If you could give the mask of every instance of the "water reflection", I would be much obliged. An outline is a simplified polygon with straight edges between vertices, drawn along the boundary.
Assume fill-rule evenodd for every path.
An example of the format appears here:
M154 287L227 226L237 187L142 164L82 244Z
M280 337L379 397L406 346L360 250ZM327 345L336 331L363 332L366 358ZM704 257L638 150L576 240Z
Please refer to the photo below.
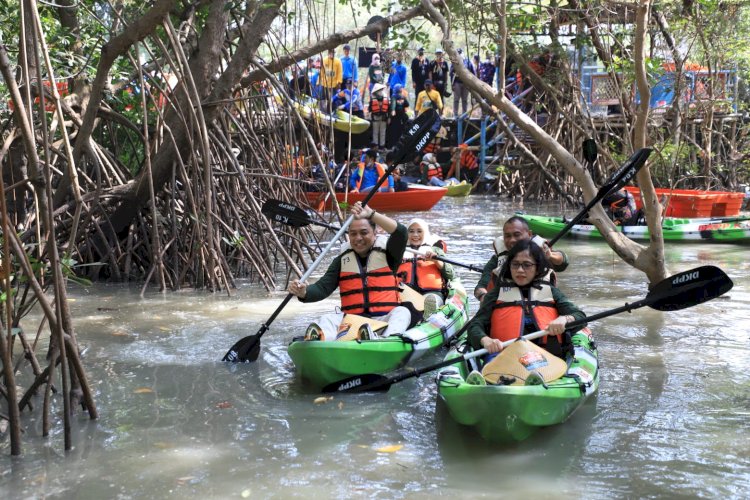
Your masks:
M103 498L161 498L179 495L207 498L249 497L432 498L437 493L450 497L509 496L613 498L632 497L742 497L750 488L750 464L746 447L750 416L750 363L747 356L750 297L747 246L690 244L667 246L666 258L672 273L707 263L723 267L736 283L730 297L669 314L644 308L601 320L592 326L599 345L602 379L598 397L591 399L564 425L548 429L513 447L497 448L451 421L437 402L432 374L400 382L387 393L337 396L325 402L298 381L285 347L315 315L334 309L336 300L304 305L292 300L263 337L261 356L255 364L229 365L218 361L237 339L256 332L285 297L283 292L270 293L243 283L233 296L187 292L139 297L140 288L112 285L73 290L71 306L80 340L88 349L85 359L102 417L94 423L79 415L74 426L76 449L64 455L59 424L50 439L39 438L41 423L25 413L24 458L11 461L4 443L0 496L4 498L60 497ZM648 291L642 274L622 263L604 243L563 240L556 245L570 255L571 267L560 277L561 288L587 312L595 313L643 298ZM450 258L483 266L502 222L521 207L494 197L446 199L424 217L448 243ZM556 214L557 204L523 206L530 213ZM472 289L478 275L457 267L468 289ZM435 356L421 360L425 364L439 360ZM56 417L63 404L56 398ZM413 214L398 217L407 223Z

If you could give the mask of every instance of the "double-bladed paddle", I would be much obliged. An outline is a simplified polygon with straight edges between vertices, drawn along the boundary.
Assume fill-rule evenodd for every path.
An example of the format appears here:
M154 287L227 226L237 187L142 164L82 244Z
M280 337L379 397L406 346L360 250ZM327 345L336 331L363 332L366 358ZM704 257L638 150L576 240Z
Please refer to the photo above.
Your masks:
M327 228L331 230L340 230L339 227L316 220L303 209L287 202L274 199L267 199L260 211L270 219L292 227L304 227L308 225L316 225ZM443 262L466 268L472 271L482 273L482 268L474 265L466 264L439 256L432 257ZM406 250L410 252L422 255L419 251L407 247Z
M733 282L722 270L714 266L703 266L676 274L663 280L653 287L646 297L633 303L598 313L565 325L571 330L592 321L647 306L660 311L674 311L694 306L715 298L731 290ZM486 354L486 350L482 349L461 356L445 360L438 363L392 376L373 374L358 375L332 383L323 388L323 392L347 392L386 391L395 383L468 359ZM523 337L527 339L537 338L546 334L543 330ZM504 346L516 340L511 340L503 343ZM469 322L462 329L466 329Z
M439 130L441 121L434 109L430 109L416 118L408 127L400 139L396 149L395 160L367 195L361 203L364 208L395 168L408 154L420 151L429 141L433 139ZM260 350L260 339L278 315L295 295L288 293L284 300L263 325L256 334L244 337L235 343L223 357L223 361L232 362L249 362L254 361L258 358ZM299 280L304 281L308 279L330 250L343 235L355 218L351 214L342 225L335 237L331 240L318 257Z
M582 221L587 215L589 210L603 199L609 194L619 190L628 182L632 180L645 163L652 151L650 148L642 148L635 152L619 169L612 173L598 191L595 197L551 240L547 243L550 247L569 232L571 228Z

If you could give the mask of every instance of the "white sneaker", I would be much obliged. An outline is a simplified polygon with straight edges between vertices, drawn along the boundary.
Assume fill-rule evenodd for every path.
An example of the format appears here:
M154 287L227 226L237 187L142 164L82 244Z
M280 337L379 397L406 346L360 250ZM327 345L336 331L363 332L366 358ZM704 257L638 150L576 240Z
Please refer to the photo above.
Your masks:
M441 296L433 293L429 293L425 295L424 302L424 307L423 318L426 320L435 313L443 306L444 302Z

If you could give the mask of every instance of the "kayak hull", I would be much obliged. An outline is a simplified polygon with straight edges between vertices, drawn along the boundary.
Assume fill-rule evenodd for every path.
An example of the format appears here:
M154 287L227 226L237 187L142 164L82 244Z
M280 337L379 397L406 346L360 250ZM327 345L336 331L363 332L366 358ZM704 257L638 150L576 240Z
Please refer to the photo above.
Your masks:
M351 133L356 135L363 133L369 129L370 125L369 121L339 110L330 114L322 111L319 107L318 100L308 96L303 96L300 98L292 100L293 105L304 119L314 121L318 123L324 128L331 128L344 132L349 132L351 126Z
M447 191L446 195L449 196L459 197L468 196L471 192L473 185L464 181L459 184L454 184L447 186L446 185Z
M316 389L320 389L335 382L357 375L376 373L384 374L405 366L409 362L440 348L456 334L468 320L468 298L465 290L458 280L454 280L446 304L442 307L426 321L410 329L401 337L391 337L366 341L353 340L349 341L305 341L297 338L291 342L288 348L288 353L300 378Z
M715 218L687 219L667 218L663 220L662 228L664 240L668 242L697 242L750 244L750 219L738 217L739 218ZM554 237L564 228L565 223L561 217L536 216L523 214L522 217L528 221L530 229L535 233L545 237ZM575 238L598 239L604 238L594 225L586 224L574 225L567 235ZM617 229L634 241L649 241L650 235L647 226L625 226Z
M414 211L428 211L443 198L447 192L446 188L435 187L431 188L410 189L398 192L378 192L367 204L375 210L385 212ZM309 205L319 211L331 208L331 196L324 202L327 192L306 192L305 196ZM339 193L335 195L339 204L346 202L351 204L364 200L368 193Z
M575 354L568 360L569 366L566 376L545 385L472 385L465 381L470 369L467 363L463 361L441 369L437 376L438 394L441 401L446 407L451 417L460 424L474 428L488 442L511 443L525 440L541 428L560 424L564 422L597 391L599 383L598 359L595 344L588 333L580 332L573 336ZM445 359L459 356L458 350L465 344L461 343L449 352Z

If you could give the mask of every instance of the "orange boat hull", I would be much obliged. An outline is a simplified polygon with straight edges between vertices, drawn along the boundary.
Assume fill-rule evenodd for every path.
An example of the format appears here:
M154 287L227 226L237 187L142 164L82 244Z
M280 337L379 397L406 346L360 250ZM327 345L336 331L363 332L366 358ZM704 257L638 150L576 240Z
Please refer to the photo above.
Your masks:
M446 193L448 188L434 188L410 189L406 191L396 192L378 192L368 203L373 209L384 212L415 211L429 211ZM327 193L323 192L308 192L304 194L310 206L320 211L331 207L331 195L324 206L323 200ZM351 204L362 200L366 197L366 193L336 193L336 200L340 203L347 202Z
M740 192L731 192L669 189L663 188L656 188L657 196L662 200L662 204L666 207L664 216L668 217L687 218L725 217L739 215L745 195ZM642 205L639 188L632 186L627 186L624 188L634 196L637 208L641 209Z

